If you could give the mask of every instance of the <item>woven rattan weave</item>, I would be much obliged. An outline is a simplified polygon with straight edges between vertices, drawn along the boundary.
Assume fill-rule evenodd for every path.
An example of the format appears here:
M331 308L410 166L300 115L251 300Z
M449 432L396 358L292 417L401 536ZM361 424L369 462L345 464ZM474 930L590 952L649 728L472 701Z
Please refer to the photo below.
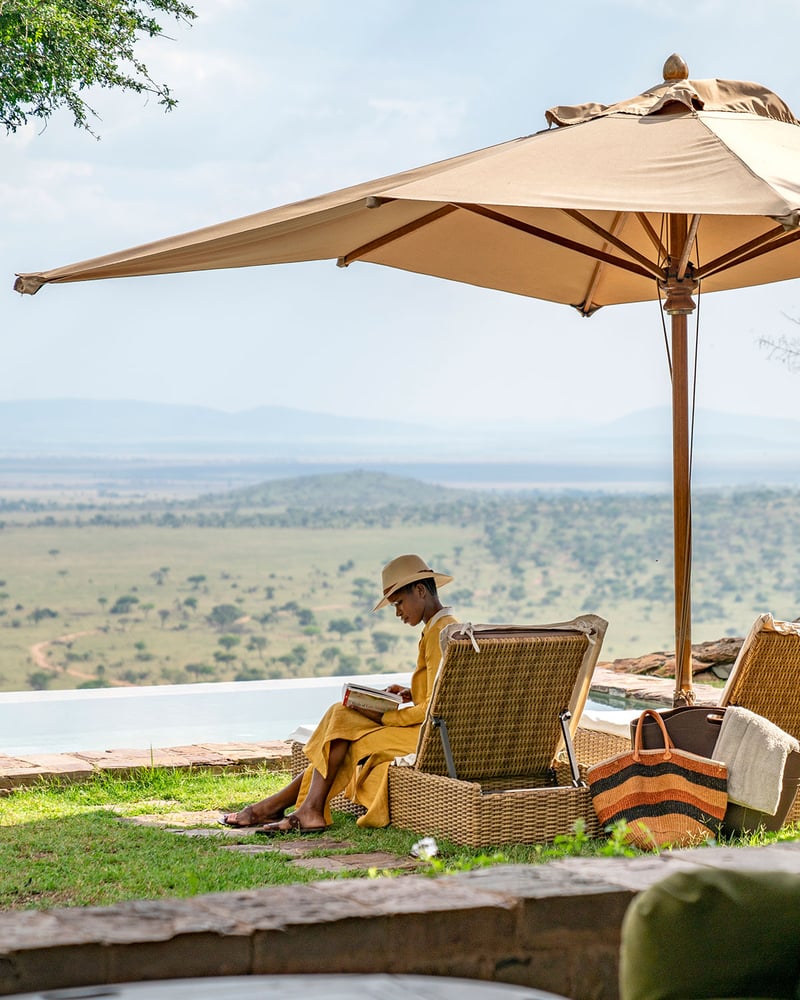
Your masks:
M787 733L800 740L800 623L775 621L770 615L761 615L745 640L722 694L720 705L737 705L765 717Z
M590 765L594 764L631 749L631 742L629 738L586 728L579 725L575 733L574 744L576 757L580 764Z
M762 614L753 625L744 642L721 696L720 704L740 706L768 719L781 729L800 740L800 622L777 621L769 614ZM785 818L784 824L800 823L800 793Z
M584 819L588 833L597 833L597 822L587 790L556 782L569 780L564 766L553 767L562 740L558 714L564 709L570 710L572 731L582 710L607 623L597 616L587 615L556 626L449 626L442 634L443 660L422 730L414 767L391 767L389 783L391 823L424 835L435 834L469 847L541 842L570 831L577 819ZM441 736L440 719L445 720L456 778L451 776Z

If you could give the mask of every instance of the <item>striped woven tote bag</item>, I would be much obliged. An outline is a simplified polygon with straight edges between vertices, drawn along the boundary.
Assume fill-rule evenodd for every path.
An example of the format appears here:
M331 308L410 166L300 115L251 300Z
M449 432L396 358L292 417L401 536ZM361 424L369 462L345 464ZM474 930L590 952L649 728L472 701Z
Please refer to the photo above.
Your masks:
M616 755L589 768L586 777L595 810L602 826L607 827L623 819L627 825L626 842L645 850L656 850L662 847L696 845L716 836L727 806L727 769L725 764L675 747L658 712L648 709L643 712L637 723L633 750ZM642 750L642 722L647 717L653 717L662 730L664 748Z

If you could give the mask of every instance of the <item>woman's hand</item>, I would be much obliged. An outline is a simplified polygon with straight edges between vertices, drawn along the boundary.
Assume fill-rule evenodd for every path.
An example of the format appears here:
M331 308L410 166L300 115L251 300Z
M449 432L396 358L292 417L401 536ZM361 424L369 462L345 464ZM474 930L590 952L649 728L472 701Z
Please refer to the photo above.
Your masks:
M397 694L401 696L403 702L406 703L411 702L412 698L411 690L408 688L398 684L394 684L385 688L386 692Z

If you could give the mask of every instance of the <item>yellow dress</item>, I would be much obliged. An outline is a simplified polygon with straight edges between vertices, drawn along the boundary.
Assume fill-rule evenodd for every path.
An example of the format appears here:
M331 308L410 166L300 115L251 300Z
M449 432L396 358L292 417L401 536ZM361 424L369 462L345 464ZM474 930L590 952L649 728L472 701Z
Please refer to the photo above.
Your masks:
M308 792L314 768L327 777L329 748L334 739L343 739L349 741L349 747L329 792L325 805L325 822L331 824L330 799L346 789L348 796L365 806L368 812L357 820L359 826L382 827L389 824L388 769L395 757L413 753L416 749L421 724L425 717L432 688L441 657L439 636L445 626L456 621L449 608L442 608L426 625L420 637L417 665L411 680L412 704L405 708L384 712L381 723L375 723L355 710L336 703L328 709L304 748L304 752L310 763L304 773L297 804L301 804Z

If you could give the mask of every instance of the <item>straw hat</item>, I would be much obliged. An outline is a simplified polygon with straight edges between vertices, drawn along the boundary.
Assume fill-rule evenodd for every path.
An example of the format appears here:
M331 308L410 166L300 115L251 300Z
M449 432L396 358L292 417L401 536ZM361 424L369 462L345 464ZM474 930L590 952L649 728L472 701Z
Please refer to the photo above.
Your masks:
M393 559L383 568L382 577L383 597L372 610L375 611L387 605L393 594L407 585L427 579L433 579L438 588L452 581L453 577L445 574L434 572L421 557L415 554L406 554Z

